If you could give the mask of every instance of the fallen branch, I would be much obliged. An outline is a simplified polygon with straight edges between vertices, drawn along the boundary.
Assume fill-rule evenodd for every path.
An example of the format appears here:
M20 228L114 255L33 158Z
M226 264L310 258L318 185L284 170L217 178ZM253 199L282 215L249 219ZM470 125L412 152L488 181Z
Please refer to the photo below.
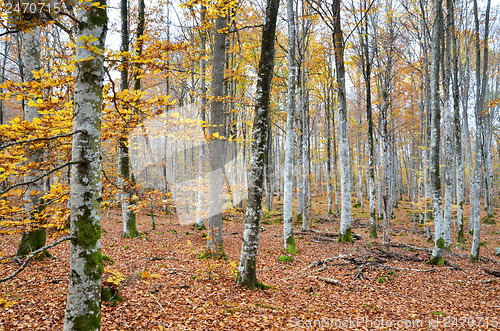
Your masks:
M49 245L43 247L33 252L29 255L28 256L22 266L18 269L12 274L4 278L0 279L0 283L3 282L7 281L13 278L23 270L24 270L33 257L65 241L71 240L75 240L78 238L75 236L68 236L66 237L60 238L60 239Z
M153 297L160 307L165 314L166 316L167 314L167 313L163 307L160 303L152 293L149 294Z
M328 278L319 276L310 276L312 277L319 280L323 281L329 284L337 285L341 285L341 282L332 278Z
M481 269L486 272L486 273L496 277L500 277L500 271L498 270L490 270L485 268Z

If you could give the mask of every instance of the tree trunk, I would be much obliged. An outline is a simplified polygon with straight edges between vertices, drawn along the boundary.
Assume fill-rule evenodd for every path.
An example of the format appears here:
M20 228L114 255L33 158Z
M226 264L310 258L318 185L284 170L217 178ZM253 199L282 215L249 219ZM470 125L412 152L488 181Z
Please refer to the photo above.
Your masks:
M34 26L28 31L20 32L22 43L21 59L23 71L24 82L31 83L35 81L33 71L40 72L41 66L40 51L41 53L40 31L40 27ZM46 238L46 232L45 228L39 228L35 225L27 229L23 233L15 256L24 257L33 251L45 246ZM23 198L27 217L37 224L36 215L39 211L43 189L42 181L36 181L27 185L25 194ZM35 169L40 165L43 160L43 150L33 148L27 156L27 163L37 165L33 170L33 175L26 176L25 181L31 181L36 176ZM39 118L41 117L36 106L30 106L29 103L24 103L24 120L32 122L34 118ZM48 252L43 252L41 257L49 256Z
M263 174L267 161L267 153L269 141L268 129L269 121L269 109L271 85L274 67L274 56L275 52L274 47L277 16L279 5L279 0L267 0L265 21L262 34L261 60L260 58L256 92L257 90L255 113L252 137L252 146L251 167L249 180L248 201L245 226L240 261L236 282L240 283L250 288L258 288L263 289L267 287L258 281L256 275L256 265L259 239L263 184Z
M444 41L444 49L442 53L443 83L444 115L444 159L445 163L444 174L445 191L444 204L443 223L444 229L443 229L445 244L445 249L450 250L451 232L452 202L453 180L453 157L454 153L453 146L452 122L450 92L451 64L451 36L452 32L451 11L452 10L451 3L454 0L447 0L446 3L447 7L446 32L443 37Z
M212 89L211 120L209 130L209 144L208 142L210 163L209 186L208 238L207 243L207 254L214 257L225 258L226 256L223 248L222 235L222 191L224 184L224 172L223 170L225 157L224 142L222 138L224 134L225 121L224 100L225 62L226 49L227 21L226 16L217 16L215 24L213 54L212 77ZM228 5L223 1L222 6Z
M296 73L297 71L295 59L295 22L294 15L293 0L287 0L288 34L289 40L288 63L289 72L288 81L287 117L286 133L285 152L284 195L283 215L284 231L284 247L285 251L296 254L295 241L293 234L292 213L293 185L293 168L294 146L294 127L295 105L295 95Z
M488 48L489 26L489 19L491 0L488 0L487 4L485 22L485 34L483 43L484 47L483 54L483 63L481 64L481 45L478 13L477 0L474 0L475 36L476 58L476 103L475 107L476 127L476 153L475 182L474 201L471 201L471 211L470 218L473 228L473 236L470 260L472 262L479 262L480 234L481 225L480 224L480 203L482 184L483 180L482 175L483 167L482 163L483 155L482 151L483 147L483 111L487 87L488 74L487 70L488 64ZM483 70L481 74L481 65Z
M203 134L203 139L206 138L206 117L205 113L206 103L206 82L205 78L206 64L205 60L206 38L206 34L204 26L206 18L206 6L201 3L201 11L200 26L201 24L200 33L200 46L202 54L201 53L200 68L200 91L201 95L200 100L200 118ZM205 166L205 139L199 145L198 182L199 188L197 194L196 217L195 225L201 229L205 228L206 209L203 189L204 185Z
M363 63L362 67L366 93L366 111L368 130L368 190L369 202L370 224L370 238L377 238L376 202L375 189L375 167L374 144L374 139L373 126L374 126L372 114L371 87L371 62L369 49L368 30L368 23L365 21L363 32L360 39L361 42L362 54L361 58ZM364 1L364 10L366 10L366 1Z
M108 20L105 8L90 7L77 9L78 26L75 36L76 50L76 70L74 100L74 108L73 131L80 130L86 130L73 136L72 154L73 162L79 162L72 166L71 183L71 222L70 229L71 235L78 238L70 243L70 268L66 310L64 325L64 331L75 330L99 330L101 321L101 279L103 271L103 266L101 248L101 193L102 189L101 170L101 115L103 70L103 57ZM87 42L92 49L87 49L82 39L92 36L97 40ZM104 5L107 3L103 0L99 4Z
M462 128L460 116L460 102L458 74L459 49L457 41L456 30L454 16L454 1L449 1L448 10L450 17L450 23L453 52L452 59L452 68L453 72L452 79L452 92L453 98L454 120L455 146L456 182L456 193L457 215L457 241L459 245L464 245L464 222L463 215L464 193L465 172L463 159L462 132Z
M122 192L121 199L123 230L121 236L127 238L133 238L139 236L139 233L136 227L136 214L133 207L134 204L132 200L133 195L132 188L130 181L130 161L128 143L128 132L124 129L122 136L119 140L119 151L118 155L119 159L118 166L119 164L120 187ZM121 52L129 52L128 13L128 0L121 0L120 10L121 14ZM122 55L121 86L122 91L128 90L128 73L127 60L126 56Z
M339 125L339 151L340 159L341 193L341 217L340 230L338 242L353 242L351 230L351 183L349 157L349 149L347 131L347 113L345 75L344 56L344 42L341 27L341 17L340 0L334 0L332 9L334 18L335 18L333 35L335 56L336 72L338 88Z
M430 170L431 176L434 224L434 247L429 262L432 264L436 264L440 265L444 264L443 248L445 247L445 240L442 205L441 190L440 161L440 132L441 116L439 87L441 48L440 46L442 38L443 26L442 0L433 0L433 15L434 21L432 35L432 39L431 56L432 60L431 69L431 111L432 115L431 120L431 137L430 160L431 165Z

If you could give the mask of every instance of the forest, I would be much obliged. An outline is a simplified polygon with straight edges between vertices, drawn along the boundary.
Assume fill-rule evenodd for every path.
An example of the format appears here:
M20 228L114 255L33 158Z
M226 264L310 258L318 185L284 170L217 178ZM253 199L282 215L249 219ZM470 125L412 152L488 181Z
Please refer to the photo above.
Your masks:
M0 0L0 330L285 330L289 329L406 330L492 330L500 328L500 59L500 2L488 0L213 0Z

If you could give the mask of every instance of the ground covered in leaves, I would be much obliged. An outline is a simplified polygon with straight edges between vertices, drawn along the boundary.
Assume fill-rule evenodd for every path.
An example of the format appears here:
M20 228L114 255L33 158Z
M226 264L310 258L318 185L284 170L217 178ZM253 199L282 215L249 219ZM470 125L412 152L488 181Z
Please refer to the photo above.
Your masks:
M425 232L411 223L408 203L400 202L391 225L391 244L388 251L383 250L380 239L369 239L367 206L362 214L359 206L353 209L353 231L358 237L354 244L336 242L340 218L324 214L326 203L324 197L314 200L310 231L301 231L298 223L294 229L298 252L287 262L282 262L282 204L275 203L275 212L265 213L259 248L258 273L259 280L274 287L268 290L248 290L234 283L239 258L244 220L244 209L233 209L224 213L224 246L229 259L225 261L198 258L207 244L203 231L179 225L174 216L164 216L157 210L156 229L152 231L150 214L139 214L140 238L126 239L120 237L122 226L118 210L105 211L102 240L103 254L109 257L106 262L104 284L122 297L123 301L104 301L102 308L102 330L283 330L287 329L412 330L500 329L500 279L494 272L500 270L500 259L494 255L495 247L500 247L500 220L494 225L482 225L481 263L475 264L468 263L471 236L467 234L466 250L453 249L446 255L449 265L434 267L426 264L432 244L426 242ZM14 279L0 284L0 330L60 330L63 324L69 265L68 254L69 244L66 242L50 250L54 258L33 262ZM4 258L14 255L19 235L1 235L0 249ZM0 263L0 278L12 273L20 265L12 260ZM500 212L497 202L496 214Z

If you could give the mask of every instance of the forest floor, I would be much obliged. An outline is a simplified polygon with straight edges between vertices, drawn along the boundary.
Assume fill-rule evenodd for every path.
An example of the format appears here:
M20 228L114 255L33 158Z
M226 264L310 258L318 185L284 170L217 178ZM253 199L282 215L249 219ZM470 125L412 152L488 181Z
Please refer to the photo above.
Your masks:
M493 225L482 225L481 263L469 264L471 235L466 234L467 244L464 250L453 249L445 256L450 265L432 266L426 264L432 244L427 242L423 229L414 230L409 213L409 202L400 202L391 225L389 253L382 251L381 239L369 239L367 203L363 214L358 207L353 209L353 232L361 237L353 244L337 242L334 234L338 233L339 217L325 215L326 202L323 196L314 199L311 227L315 232L302 232L298 223L294 229L298 252L291 262L279 262L278 257L282 255L282 203L276 202L274 210L263 219L264 230L261 234L257 267L259 281L275 287L267 290L247 290L234 282L240 254L244 217L244 209L233 209L224 213L224 246L229 260L198 259L207 244L202 231L179 225L174 216L156 216L156 230L151 230L151 218L144 212L139 215L138 227L141 232L140 238L126 239L120 237L122 226L118 209L104 213L102 242L103 252L113 260L106 262L104 280L114 281L124 300L113 305L102 303L102 330L292 330L296 329L395 330L500 330L500 279L484 270L500 270L500 258L494 255L495 248L500 246L500 219ZM63 322L69 269L68 245L67 241L49 250L55 258L33 262L13 280L0 284L0 330L61 330ZM5 257L14 255L19 235L1 235L0 251ZM4 277L19 267L14 261L0 263L0 277ZM497 199L495 211L500 216L500 205Z

